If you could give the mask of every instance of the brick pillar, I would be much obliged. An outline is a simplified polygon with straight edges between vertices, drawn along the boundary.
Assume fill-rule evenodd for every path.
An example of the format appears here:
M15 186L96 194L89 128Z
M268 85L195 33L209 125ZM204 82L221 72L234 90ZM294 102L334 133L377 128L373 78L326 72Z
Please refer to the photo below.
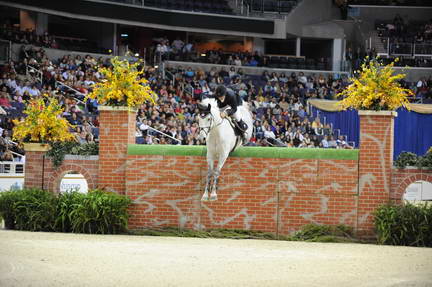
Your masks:
M390 201L391 179L393 160L394 124L394 118L398 113L390 111L359 111L360 123L360 144L359 167L359 191L358 214L358 235L365 237L371 237L374 235L373 214L377 207Z
M32 143L24 143L25 157L25 169L24 188L42 188L47 189L47 184L46 179L44 179L48 167L45 161L43 160L46 153L50 148L50 146L46 144Z
M134 144L135 142L136 112L126 107L115 107L99 106L100 117L99 154L99 179L98 184L99 188L105 188L106 190L116 192L120 194L125 194L126 188L126 171L127 149L128 144Z

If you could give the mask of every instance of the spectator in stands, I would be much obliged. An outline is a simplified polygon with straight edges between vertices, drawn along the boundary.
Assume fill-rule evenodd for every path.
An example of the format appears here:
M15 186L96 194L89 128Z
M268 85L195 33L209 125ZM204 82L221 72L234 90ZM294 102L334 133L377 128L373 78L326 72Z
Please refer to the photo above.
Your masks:
M404 28L404 21L400 15L398 14L397 14L394 19L393 22L394 26L393 29L394 29L397 36L400 37L402 35Z
M235 66L242 66L242 62L239 56L235 56L234 63Z
M416 87L417 87L416 96L418 98L422 98L426 97L426 96L428 92L428 84L425 77L423 77L417 82Z
M0 106L6 110L7 111L13 108L10 102L10 97L7 91L6 87L3 87L3 88L0 94Z
M344 147L348 144L347 143L344 138L344 136L340 135L336 141L337 145L337 148L346 148Z
M323 148L329 148L328 136L324 136L322 140L321 141L319 146Z
M341 12L341 19L343 20L347 20L348 10L348 0L334 0L335 3L339 8Z
M172 42L172 48L174 53L178 53L181 52L184 46L184 42L178 37Z
M6 149L1 156L0 160L3 161L14 161L14 158L12 153L7 147Z
M328 147L331 148L337 148L338 144L337 146L337 142L332 135L331 137L330 135L328 142Z

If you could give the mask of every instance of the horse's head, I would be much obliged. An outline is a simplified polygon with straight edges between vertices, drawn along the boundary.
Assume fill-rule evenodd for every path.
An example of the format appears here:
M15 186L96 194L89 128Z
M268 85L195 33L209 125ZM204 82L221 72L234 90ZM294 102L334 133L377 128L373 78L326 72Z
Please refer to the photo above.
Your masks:
M205 139L209 133L215 121L215 114L217 110L218 112L217 103L215 99L205 98L198 105L198 106L200 113L198 117L198 121L200 130L199 137L200 140Z

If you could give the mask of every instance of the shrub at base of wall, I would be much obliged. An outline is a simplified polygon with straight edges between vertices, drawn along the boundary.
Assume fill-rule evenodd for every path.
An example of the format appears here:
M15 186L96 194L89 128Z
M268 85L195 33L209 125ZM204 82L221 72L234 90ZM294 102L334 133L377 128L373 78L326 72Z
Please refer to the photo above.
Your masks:
M218 238L241 239L260 239L271 240L294 241L321 242L348 243L369 243L366 241L362 241L353 237L353 227L340 224L335 226L331 225L308 224L305 225L291 236L253 230L231 229L226 229L222 228L205 230L194 230L175 227L166 227L155 229L132 230L128 233L132 235L157 236L189 237L200 238Z
M128 217L127 209L131 201L127 197L112 193L96 190L91 191L87 194L76 192L63 193L58 196L50 192L38 189L25 189L21 190L4 192L0 194L0 215L5 221L5 228L10 229L33 231L51 231L83 233L104 234L115 234L127 231Z
M416 205L408 203L404 205L384 205L377 209L375 213L375 226L377 234L377 239L379 244L413 246L432 247L432 204L422 204Z

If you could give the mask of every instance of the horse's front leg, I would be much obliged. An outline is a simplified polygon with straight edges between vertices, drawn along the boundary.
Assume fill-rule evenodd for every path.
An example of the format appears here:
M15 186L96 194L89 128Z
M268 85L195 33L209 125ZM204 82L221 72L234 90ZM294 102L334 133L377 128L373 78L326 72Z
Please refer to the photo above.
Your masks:
M209 199L209 188L211 184L211 179L212 179L214 163L213 160L208 160L208 168L206 180L205 189L204 193L201 199L201 201L208 201Z
M219 157L217 166L213 173L213 183L210 196L210 201L218 200L217 199L217 193L218 183L218 179L221 173L221 170L229 154L227 153Z

